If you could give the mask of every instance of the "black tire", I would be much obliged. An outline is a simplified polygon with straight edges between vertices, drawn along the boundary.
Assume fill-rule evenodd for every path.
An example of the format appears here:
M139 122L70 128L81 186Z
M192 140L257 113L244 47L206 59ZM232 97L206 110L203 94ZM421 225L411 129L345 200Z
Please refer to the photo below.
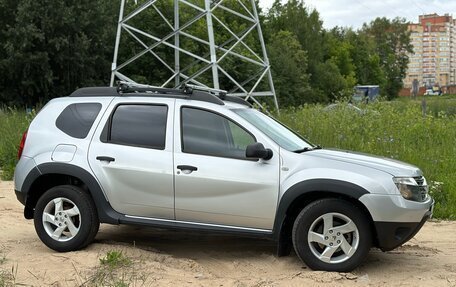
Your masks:
M50 248L59 252L67 252L82 249L92 242L98 231L100 225L96 208L90 195L78 187L70 185L60 185L52 188L45 192L39 199L35 208L34 217L34 223L37 234L43 243ZM47 230L51 228L57 229L59 226L52 224L47 224L47 229L45 227L45 223L43 223L43 214L47 205L57 198L62 198L66 200L64 204L68 204L67 201L77 206L79 213L77 220L71 219L74 225L80 228L74 236L70 233L68 228L64 232L70 235L65 241L59 241L51 237ZM63 211L69 211L64 206Z
M372 233L369 222L365 214L353 204L345 200L332 198L328 198L315 201L306 206L299 214L294 223L292 234L293 245L298 256L307 266L314 270L318 270L342 272L350 272L361 264L365 259L369 252L372 242ZM346 233L340 232L336 238L337 227L348 223L347 218L351 220L358 230ZM311 228L313 232L321 234L320 240L324 240L324 244L315 242L309 243L309 232ZM329 256L329 261L333 260L335 262L325 262L316 255L323 255L326 248L336 250L333 254ZM338 246L345 241L353 247L357 245L356 251L347 253ZM325 234L324 219L328 217L333 218L335 232L330 227Z

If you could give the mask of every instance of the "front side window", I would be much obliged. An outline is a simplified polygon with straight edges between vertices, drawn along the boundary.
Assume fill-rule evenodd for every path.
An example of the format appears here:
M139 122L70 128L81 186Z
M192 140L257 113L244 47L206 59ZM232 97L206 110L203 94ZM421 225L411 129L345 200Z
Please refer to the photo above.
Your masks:
M233 109L232 111L234 112L253 125L283 148L287 150L292 151L300 150L306 148L312 148L312 145L295 133L275 120L258 111L254 109Z
M108 138L108 142L119 144L157 149L165 149L167 116L168 108L164 105L119 105L112 116L110 131Z
M224 157L242 159L246 159L245 152L248 145L256 142L254 137L236 123L218 114L204 110L184 107L181 111L182 129L182 151L188 153Z

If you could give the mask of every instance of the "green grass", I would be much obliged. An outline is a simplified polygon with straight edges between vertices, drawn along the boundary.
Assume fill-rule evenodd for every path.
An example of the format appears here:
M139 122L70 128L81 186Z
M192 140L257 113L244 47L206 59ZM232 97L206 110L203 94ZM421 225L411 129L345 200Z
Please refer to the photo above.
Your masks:
M12 178L17 160L17 152L23 132L27 129L30 122L33 117L34 113L27 115L23 112L13 109L0 109L0 178L4 180L10 180Z
M449 116L456 116L456 95L445 95L443 96L427 96L424 98L426 102L427 109L427 113L435 117L444 115ZM401 102L404 104L409 104L421 106L423 98L424 97L420 96L413 100L407 97L402 97L397 100L397 102Z
M4 287L12 285L10 284L11 280L10 275L6 272L2 270L0 270L0 287Z
M16 281L18 269L18 265L17 264L12 266L11 270L8 270L0 269L0 287L4 287L17 286Z
M8 284L11 280L10 274L8 274L5 270L1 269L0 270L0 287L4 287L10 285ZM5 256L0 254L0 266L7 261Z
M134 262L121 251L114 250L112 251L108 251L104 257L99 259L100 265L96 267L94 273L89 278L84 285L89 286L111 286L116 287L139 286L144 286L147 279L147 275L138 269L139 265L135 266Z
M113 250L115 251L111 251L107 252L106 256L102 258L99 259L101 265L106 266L112 269L119 268L117 267L122 267L131 265L131 260L122 253L124 252Z
M279 119L312 142L323 146L364 152L400 160L414 164L421 168L432 187L432 191L437 200L435 211L435 216L441 218L456 219L456 117L447 115L445 111L439 112L438 116L430 115L423 117L420 104L415 101L394 101L392 102L382 102L361 107L366 112L360 113L344 107L330 111L326 111L323 106L306 106L295 109L282 110Z

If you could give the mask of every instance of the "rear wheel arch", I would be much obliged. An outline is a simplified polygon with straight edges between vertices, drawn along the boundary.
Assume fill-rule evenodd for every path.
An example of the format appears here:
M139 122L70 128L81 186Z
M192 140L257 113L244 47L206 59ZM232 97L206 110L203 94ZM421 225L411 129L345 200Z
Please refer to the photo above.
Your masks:
M34 209L40 197L48 190L54 187L61 185L71 185L80 187L81 189L90 194L86 184L81 180L77 177L65 174L55 173L50 173L46 174L42 174L35 178L30 184L31 185L24 184L23 189L22 187L23 192L27 193L26 208Z
M61 185L71 185L79 187L90 195L96 207L100 222L105 223L118 224L120 215L113 209L105 197L103 192L97 180L87 171L75 165L60 163L44 163L36 167L37 172L30 172L23 184L21 192L26 193L26 205L24 215L30 220L33 216L33 210L40 197L49 189Z

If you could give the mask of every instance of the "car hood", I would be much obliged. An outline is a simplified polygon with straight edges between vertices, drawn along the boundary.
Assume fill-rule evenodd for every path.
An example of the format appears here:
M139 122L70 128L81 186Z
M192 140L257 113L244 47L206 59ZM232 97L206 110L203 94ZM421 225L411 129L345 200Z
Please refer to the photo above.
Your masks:
M307 156L317 157L349 163L367 167L386 172L394 176L421 176L422 174L421 170L417 167L400 161L388 158L370 155L368 154L354 152L342 150L330 149L320 149L307 152L305 152L306 157Z

